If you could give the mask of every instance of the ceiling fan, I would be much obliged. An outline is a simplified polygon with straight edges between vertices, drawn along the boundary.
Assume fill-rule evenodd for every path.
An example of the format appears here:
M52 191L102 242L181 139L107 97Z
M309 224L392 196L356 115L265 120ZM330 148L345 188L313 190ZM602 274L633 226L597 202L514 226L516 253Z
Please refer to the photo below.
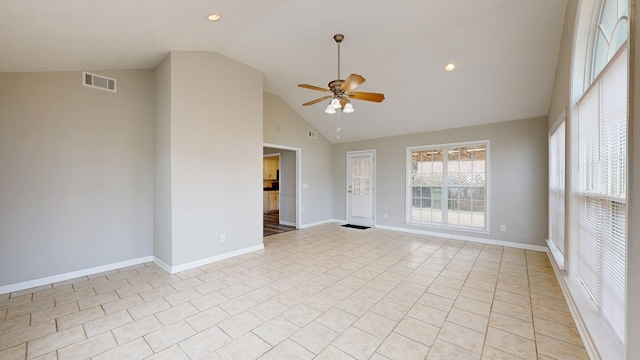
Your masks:
M330 103L325 110L326 113L335 114L337 109L341 109L345 113L350 113L355 111L350 102L351 99L358 100L362 100L376 102L381 102L385 99L384 94L380 93L362 92L357 92L351 91L366 81L365 78L358 74L352 74L348 76L346 80L340 79L340 45L344 38L344 34L336 34L333 38L337 44L338 50L337 79L329 82L328 89L308 84L298 84L299 87L325 92L333 93L305 103L302 106L307 106L315 104L325 100L332 99Z

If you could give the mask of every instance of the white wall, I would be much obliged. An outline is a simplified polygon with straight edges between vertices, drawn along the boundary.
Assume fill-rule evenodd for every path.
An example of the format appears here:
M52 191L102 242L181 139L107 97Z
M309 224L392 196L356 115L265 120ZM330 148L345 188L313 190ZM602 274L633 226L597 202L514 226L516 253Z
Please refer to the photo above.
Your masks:
M300 148L302 156L301 170L302 174L302 184L307 184L308 188L302 190L302 201L301 226L326 221L333 219L332 195L333 187L332 144L319 133L317 140L307 137L307 131L315 129L279 97L270 93L264 92L264 143Z
M152 253L153 221L153 72L149 70L129 70L125 71L95 71L100 74L116 78L118 82L118 94L81 86L81 72L0 73L0 286L148 256Z
M255 246L262 244L262 154L263 108L262 73L216 52L171 52L171 175L172 259L169 265L176 266ZM220 234L226 234L226 242L220 242Z
M415 230L429 231L530 245L543 246L546 238L547 214L547 117L541 117L486 125L344 143L334 145L334 216L339 219L346 219L346 160L348 151L376 149L376 205L375 224L380 225ZM448 230L440 228L417 226L406 224L406 148L412 146L431 145L470 141L490 140L489 164L490 222L490 234ZM507 232L498 231L500 224L506 225ZM388 218L384 219L384 213L388 213Z

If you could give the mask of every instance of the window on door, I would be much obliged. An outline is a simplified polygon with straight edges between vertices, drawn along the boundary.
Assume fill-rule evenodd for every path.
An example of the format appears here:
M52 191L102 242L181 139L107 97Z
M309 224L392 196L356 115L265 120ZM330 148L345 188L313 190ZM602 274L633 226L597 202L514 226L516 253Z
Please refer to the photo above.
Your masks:
M407 192L407 222L419 224L456 227L483 230L487 230L487 195L488 183L487 178L488 140L477 142L407 148L407 177L408 181Z

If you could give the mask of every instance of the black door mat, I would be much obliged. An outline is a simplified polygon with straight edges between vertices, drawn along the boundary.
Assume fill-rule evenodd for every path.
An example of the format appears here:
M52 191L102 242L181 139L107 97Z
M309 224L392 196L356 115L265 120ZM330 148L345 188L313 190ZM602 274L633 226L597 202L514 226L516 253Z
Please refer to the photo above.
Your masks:
M363 230L368 229L371 227L356 225L350 224L346 224L341 226L351 228Z

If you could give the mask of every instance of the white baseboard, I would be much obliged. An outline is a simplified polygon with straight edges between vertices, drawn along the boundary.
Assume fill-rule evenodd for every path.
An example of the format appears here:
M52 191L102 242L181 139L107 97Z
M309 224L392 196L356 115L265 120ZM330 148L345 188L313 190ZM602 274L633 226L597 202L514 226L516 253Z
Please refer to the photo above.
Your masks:
M124 261L70 272L17 283L8 285L0 286L0 294L4 294L32 288L55 283L95 274L144 263L151 262L154 260L153 255Z
M281 225L291 226L296 227L296 224L294 222L282 221L282 220L278 223Z
M564 256L558 247L551 240L547 239L546 242L550 253L555 261L555 263L558 268L558 269L563 271L566 270L565 265L565 260Z
M441 237L450 239L474 242L482 243L490 245L494 245L538 251L547 252L547 247L543 246L534 245L518 243L500 240L489 239L470 236L452 234L406 228L378 225L374 225L377 228L394 231L425 235Z
M205 265L237 256L252 252L257 251L264 249L264 244L260 244L255 246L254 246L229 252L211 257L202 259L187 263L179 265L171 266L167 264L161 260L154 257L153 262L166 271L172 274L188 270Z
M347 223L343 220L335 219L329 219L323 221L312 223L304 224L300 226L300 229L302 229L315 226L331 223Z

